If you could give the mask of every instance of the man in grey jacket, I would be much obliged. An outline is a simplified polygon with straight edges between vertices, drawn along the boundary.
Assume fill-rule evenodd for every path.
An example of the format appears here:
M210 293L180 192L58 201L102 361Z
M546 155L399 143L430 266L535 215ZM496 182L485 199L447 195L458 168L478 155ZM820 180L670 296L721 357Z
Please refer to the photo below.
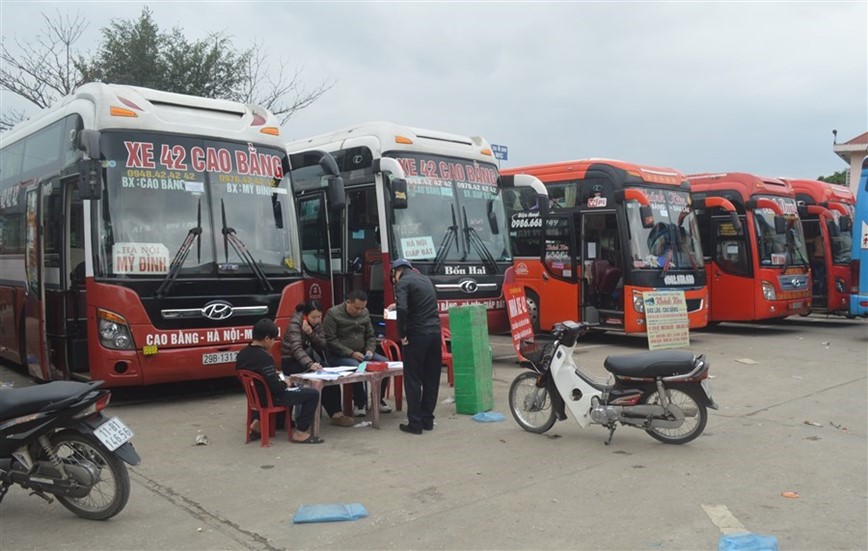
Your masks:
M328 346L330 365L335 366L357 366L363 361L389 361L384 356L374 353L377 343L367 306L368 295L362 290L353 290L348 293L344 303L338 304L329 309L323 321L323 330ZM367 409L367 398L364 383L353 383L354 415L365 416ZM383 384L379 406L380 413L390 413L392 410L383 399L387 386Z

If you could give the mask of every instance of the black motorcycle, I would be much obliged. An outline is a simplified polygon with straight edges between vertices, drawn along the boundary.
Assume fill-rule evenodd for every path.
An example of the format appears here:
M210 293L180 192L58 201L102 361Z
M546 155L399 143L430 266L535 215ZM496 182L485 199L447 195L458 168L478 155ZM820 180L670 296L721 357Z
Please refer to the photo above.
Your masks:
M59 381L25 388L0 388L0 502L14 483L51 503L53 495L68 509L81 517L94 520L105 520L119 513L126 505L130 492L130 479L124 462L137 466L141 459L130 442L133 432L117 417L108 419L101 413L110 401L110 390L100 389L101 381L87 383Z

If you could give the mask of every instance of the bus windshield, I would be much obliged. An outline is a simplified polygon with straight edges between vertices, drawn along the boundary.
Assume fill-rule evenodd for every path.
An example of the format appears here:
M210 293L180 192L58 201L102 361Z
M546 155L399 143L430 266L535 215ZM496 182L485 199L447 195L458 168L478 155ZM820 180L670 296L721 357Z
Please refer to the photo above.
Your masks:
M290 237L294 229L294 210L289 191L289 179L283 177L287 166L286 153L279 149L259 147L252 144L217 141L193 137L137 132L103 132L101 145L104 158L105 188L98 210L99 245L97 274L108 277L167 277L173 258L186 256L177 275L249 276L258 272L259 276L299 276L300 254Z
M795 199L777 196L767 196L763 197L779 204L786 220L786 231L782 234L776 233L774 219L775 213L772 209L758 208L753 210L756 223L755 241L761 266L805 266L809 263L802 224L797 214Z
M638 203L634 201L626 202L626 211L630 234L630 249L633 267L640 269L664 269L697 270L703 268L704 264L697 221L690 204L688 192L679 190L643 189L650 201L655 225L650 228L643 227Z
M399 257L415 260L480 263L484 265L496 262L512 262L512 257L507 232L503 202L498 190L498 172L495 165L441 156L419 154L410 156L403 153L394 156L402 165L407 176L408 208L394 210L394 223L395 249Z

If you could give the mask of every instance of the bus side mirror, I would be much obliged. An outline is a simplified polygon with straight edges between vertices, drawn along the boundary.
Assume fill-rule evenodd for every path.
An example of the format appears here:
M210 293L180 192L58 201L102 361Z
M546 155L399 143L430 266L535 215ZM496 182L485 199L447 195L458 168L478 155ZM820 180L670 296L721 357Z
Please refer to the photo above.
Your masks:
M729 212L731 224L733 228L737 235L742 235L742 226L738 214L734 210Z
M332 156L328 154L323 154L318 163L325 173L331 176L339 176L340 172L339 168L336 162Z
M494 211L494 202L491 198L487 202L487 218L489 226L490 232L494 235L499 234L499 229L497 221L497 217Z
M654 221L652 208L648 205L643 205L645 206L640 206L639 212L642 223L642 228L652 228L654 225Z
M272 194L272 207L275 227L281 230L284 226L283 221L282 205L277 199L277 194Z
M341 176L331 175L326 177L327 185L327 190L329 205L333 211L343 210L346 205L346 197L343 180Z
M102 165L100 160L96 159L87 159L80 161L79 169L79 179L78 186L80 197L84 200L97 200L101 198L101 191L100 178Z
M395 209L404 209L408 208L407 181L402 178L391 179L390 183L392 198L392 207Z
M852 229L852 224L851 220L849 216L841 216L839 219L840 230L843 232L850 232Z
M537 194L536 198L538 210L541 217L546 218L549 213L549 200L547 194Z
M774 218L774 222L775 232L778 234L784 234L786 231L786 221L784 217L777 214Z

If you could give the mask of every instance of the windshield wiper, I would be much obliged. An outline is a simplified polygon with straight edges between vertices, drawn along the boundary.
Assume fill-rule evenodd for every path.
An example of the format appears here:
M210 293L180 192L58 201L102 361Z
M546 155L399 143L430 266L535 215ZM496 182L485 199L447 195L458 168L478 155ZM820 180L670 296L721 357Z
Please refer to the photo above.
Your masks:
M467 259L468 250L472 244L475 250L486 263L491 265L494 274L498 274L498 269L496 261L482 240L477 230L469 225L467 217L466 208L462 207L463 220L464 224L465 242L465 252L463 260Z
M432 274L437 274L440 268L445 261L448 253L455 241L458 228L454 209L454 205L450 204L452 219L452 225L447 228L437 253L432 270Z
M237 237L235 229L227 226L224 200L221 198L222 231L224 238L224 251L227 265L229 263L228 250L228 245L231 244L233 248L238 255L251 269L263 285L264 290L268 292L273 292L273 288L268 279L242 241Z
M170 265L169 271L155 292L156 298L163 298L169 290L177 277L192 247L193 240L195 239L197 243L197 263L201 263L201 198L198 205L197 222L197 226L192 228L188 231L187 235L177 251Z

